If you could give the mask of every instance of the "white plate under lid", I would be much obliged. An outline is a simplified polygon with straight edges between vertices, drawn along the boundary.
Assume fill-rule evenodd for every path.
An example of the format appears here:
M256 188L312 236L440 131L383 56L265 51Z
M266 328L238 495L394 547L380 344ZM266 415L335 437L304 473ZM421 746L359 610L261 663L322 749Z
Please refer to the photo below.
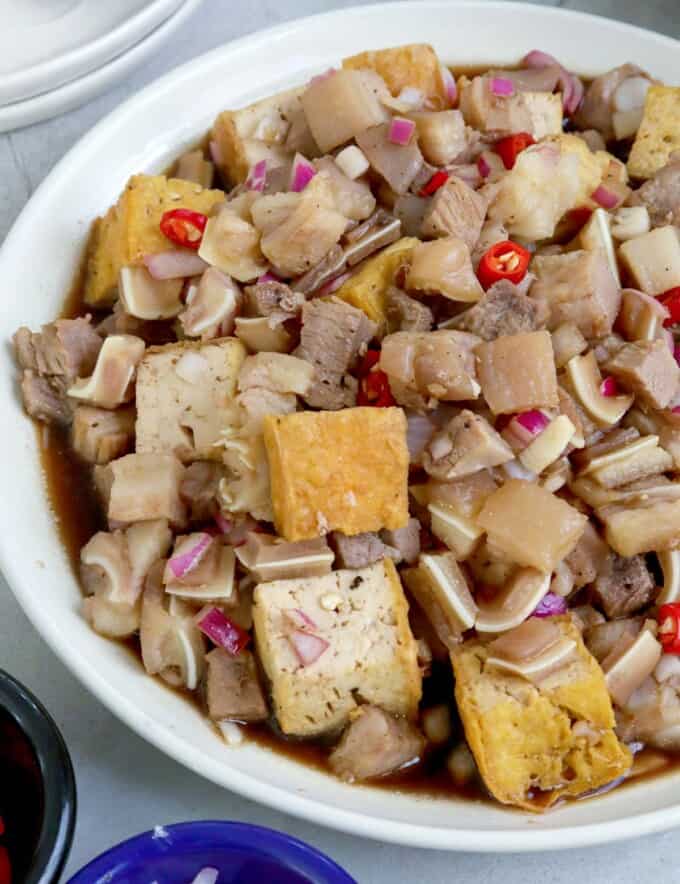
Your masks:
M47 176L23 211L0 250L3 295L0 328L0 423L11 430L3 434L0 467L0 563L8 582L31 622L62 660L105 705L144 738L192 770L221 785L290 814L365 837L436 849L512 851L550 850L631 838L680 824L680 771L630 785L589 801L574 801L539 817L495 804L430 797L369 786L354 787L248 741L233 749L222 742L196 705L147 676L125 646L103 639L91 630L80 613L81 594L47 501L34 424L24 415L17 392L17 371L8 341L21 324L35 329L57 316L80 262L90 223L113 204L131 173L162 171L178 153L197 142L221 110L237 107L308 80L352 53L410 42L431 41L443 60L460 66L513 64L534 47L556 54L566 66L591 75L630 60L671 84L678 83L678 41L602 18L544 6L506 2L423 0L350 8L282 25L223 46L178 68L140 92L92 129ZM528 861L527 882L537 880ZM450 879L457 878L454 859Z
M181 6L183 0L115 0L111 2L96 0L0 0L0 106L19 101L53 90L100 67L138 43L156 29Z
M121 80L131 71L140 65L164 44L203 0L182 0L177 10L158 27L127 51L101 67L60 87L29 99L0 107L0 133L30 125L68 111L84 103Z

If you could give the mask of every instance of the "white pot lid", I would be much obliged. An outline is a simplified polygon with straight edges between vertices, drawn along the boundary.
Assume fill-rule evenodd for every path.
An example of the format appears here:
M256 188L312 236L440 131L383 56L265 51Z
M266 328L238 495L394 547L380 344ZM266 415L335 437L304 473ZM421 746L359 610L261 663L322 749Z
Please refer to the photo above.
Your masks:
M95 0L0 0L0 20L4 24L0 30L0 105L6 105L45 93L101 67L145 38L171 16L182 4L182 0L117 0L110 2Z

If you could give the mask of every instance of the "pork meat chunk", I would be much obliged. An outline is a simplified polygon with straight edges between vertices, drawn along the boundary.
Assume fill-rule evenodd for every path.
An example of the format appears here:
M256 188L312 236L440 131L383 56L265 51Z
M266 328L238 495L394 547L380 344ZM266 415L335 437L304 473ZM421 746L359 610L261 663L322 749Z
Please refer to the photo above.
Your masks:
M520 292L516 286L507 280L501 280L490 287L476 304L457 316L450 326L476 335L485 341L492 341L502 336L536 331L545 327L548 316L548 310L545 302L538 298L531 298Z
M656 594L655 583L645 563L644 557L638 555L627 558L614 554L601 574L595 580L593 586L593 598L610 619L623 618L635 613L652 602Z
M219 502L218 495L220 483L226 473L225 469L221 464L210 461L195 461L186 468L180 483L180 497L187 507L190 521L206 521L212 519L219 510Z
M335 410L354 405L356 401L356 383L347 373L362 350L375 334L376 327L362 311L338 299L329 301L315 300L305 304L302 311L302 327L300 344L295 352L296 356L311 363L316 372L316 380L304 398L308 405L326 410Z
M248 313L257 316L265 316L270 317L278 323L294 318L299 315L306 298L301 292L293 290L287 284L274 280L254 284L245 288L245 305Z
M474 248L480 235L488 204L485 197L474 190L460 178L452 176L436 193L424 217L421 227L422 235L429 238L436 238L453 236L465 242L471 252Z
M668 224L680 226L680 153L677 152L671 155L670 161L651 178L646 181L638 190L634 191L628 202L632 205L641 205L647 207L652 227L663 226Z
M43 376L30 369L24 369L20 383L20 387L25 410L32 417L44 422L68 427L72 418L72 409L66 393L64 384L61 378Z
M579 250L558 255L538 256L531 262L531 269L537 277L530 290L530 297L547 302L550 310L549 328L553 329L565 322L573 322L588 340L609 335L621 305L621 291L611 272L604 252Z
M398 288L392 286L387 290L385 308L389 331L394 332L400 331L411 332L425 332L431 330L433 323L433 313L427 305L411 297Z
M385 545L377 533L373 532L363 532L359 534L348 536L341 532L334 532L331 536L331 542L336 552L338 563L342 568L363 568L380 560L385 556Z
M95 464L105 464L130 452L134 445L135 409L130 407L111 410L98 408L86 405L80 405L75 408L71 433L72 444L75 450L85 461Z
M265 720L268 715L267 704L258 678L255 658L249 651L244 650L234 657L224 649L218 646L206 656L207 671L205 683L205 700L209 717L214 721L235 720L242 722L253 722Z
M356 717L348 726L329 759L331 767L338 776L347 781L363 780L383 776L418 761L425 747L425 739L418 729L405 719L395 717L374 706L363 706L358 711Z
M14 342L17 359L21 367L48 376L56 375L72 381L79 377L89 376L93 371L99 351L102 345L102 340L91 325L90 317L80 317L76 319L60 319L43 326L40 332L34 333L24 326L14 334Z
M660 409L668 407L675 397L680 380L680 369L665 340L658 339L654 341L642 341L625 344L605 365L605 369L619 381L621 385L635 393L642 401L653 408Z
M464 410L448 423L444 429L434 435L423 453L423 466L430 475L439 480L449 481L473 474L483 469L500 465L514 459L514 452L484 417L468 410Z

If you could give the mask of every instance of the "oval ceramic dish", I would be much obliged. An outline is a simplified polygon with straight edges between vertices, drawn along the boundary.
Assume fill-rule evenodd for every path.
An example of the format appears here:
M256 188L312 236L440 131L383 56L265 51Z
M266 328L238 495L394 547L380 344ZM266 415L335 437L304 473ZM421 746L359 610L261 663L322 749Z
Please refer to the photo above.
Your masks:
M431 42L445 62L457 65L513 63L534 47L556 54L567 67L588 75L630 60L670 83L677 82L679 45L674 40L600 18L549 8L509 3L459 3L426 1L349 9L286 24L225 46L174 71L134 97L97 126L56 166L25 208L0 253L3 299L0 334L4 342L0 380L0 424L4 427L0 507L0 563L22 607L51 647L97 697L139 734L188 767L219 784L294 815L360 835L422 847L461 850L512 851L550 849L623 839L680 824L680 773L620 789L595 800L571 803L539 818L489 804L427 798L367 787L352 787L252 744L228 749L196 708L148 677L126 649L100 639L79 615L79 591L47 506L33 425L21 411L9 338L18 325L37 326L56 317L79 261L91 220L113 203L131 173L163 169L175 155L200 137L221 109L236 107L308 79L346 56L363 50L420 41Z

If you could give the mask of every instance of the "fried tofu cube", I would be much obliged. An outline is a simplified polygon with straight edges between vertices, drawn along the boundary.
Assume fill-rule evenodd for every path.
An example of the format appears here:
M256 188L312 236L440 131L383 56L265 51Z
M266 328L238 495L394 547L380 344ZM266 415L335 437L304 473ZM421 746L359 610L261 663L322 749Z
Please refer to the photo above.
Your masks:
M270 468L272 501L276 528L279 535L291 541L310 539L335 530L350 535L386 528L392 530L404 527L408 520L408 473L409 457L406 442L406 418L400 408L356 407L333 412L302 412L281 416L269 415L264 418L264 439Z
M238 110L227 110L219 114L213 125L212 138L217 148L216 152L218 167L227 181L234 185L245 181L250 168L261 160L267 160L271 168L283 165L291 158L295 148L286 147L284 143L294 124L299 125L304 118L300 97L304 91L304 87L297 87L260 100ZM310 151L308 145L300 144L299 149L307 156L317 151Z
M564 638L574 642L574 654L565 665L536 684L488 664L489 651L485 642L469 640L450 654L456 678L455 693L467 740L485 784L497 801L537 812L544 810L565 795L577 796L608 783L630 770L632 757L628 749L618 741L614 731L615 721L610 698L601 668L584 646L580 632L568 617L555 618Z
M393 282L396 271L403 264L409 264L413 250L419 241L415 238L408 237L401 239L379 252L376 256L369 258L355 274L341 286L334 296L361 310L384 330L387 324L386 306L387 292Z
M680 239L677 228L667 224L624 242L619 249L620 256L638 288L649 295L656 296L680 285Z
M194 183L185 180L140 174L131 178L117 203L109 209L106 215L95 222L89 243L84 296L86 304L101 306L110 305L115 299L119 271L124 266L140 264L145 255L158 253L172 248L172 243L161 233L159 225L163 212L184 207L207 215L215 204L224 200L225 194L219 190L206 190Z
M138 368L136 392L137 419L136 424L136 452L141 453L172 453L185 463L197 460L222 460L222 451L218 444L221 438L221 431L234 423L236 412L234 405L238 374L247 351L237 338L224 338L202 342L183 342L148 348Z
M478 379L481 385L483 395L494 414L516 413L531 409L545 407L552 408L558 405L557 379L550 333L546 330L499 337L495 341L481 343L476 350L478 366Z
M647 92L644 109L644 114L629 156L627 167L630 175L635 178L650 178L667 163L671 154L680 149L680 87L652 85Z
M446 87L442 77L439 59L432 46L425 44L410 44L382 50L363 52L343 60L343 67L353 69L370 69L376 71L384 80L393 95L398 95L406 86L419 89L435 108L441 109L449 106Z
M283 734L306 737L341 729L357 705L356 696L393 714L415 718L421 695L421 674L418 666L416 644L409 626L407 602L393 561L384 559L366 568L334 571L324 576L261 583L255 590L253 612L255 636L259 656L270 683L275 713ZM316 635L329 646L313 661L304 666L295 649L295 635L286 611L300 610L314 622Z
M160 519L166 519L175 527L181 527L186 521L186 508L180 496L180 487L185 469L173 454L130 454L113 461L107 467L98 467L99 473L97 483L104 498L108 497L108 517L110 522L127 523Z
M498 550L512 561L518 564L535 568L545 573L554 571L559 562L573 550L585 529L587 517L540 485L512 478L487 498L481 511L477 517L477 524L487 532L489 541Z

